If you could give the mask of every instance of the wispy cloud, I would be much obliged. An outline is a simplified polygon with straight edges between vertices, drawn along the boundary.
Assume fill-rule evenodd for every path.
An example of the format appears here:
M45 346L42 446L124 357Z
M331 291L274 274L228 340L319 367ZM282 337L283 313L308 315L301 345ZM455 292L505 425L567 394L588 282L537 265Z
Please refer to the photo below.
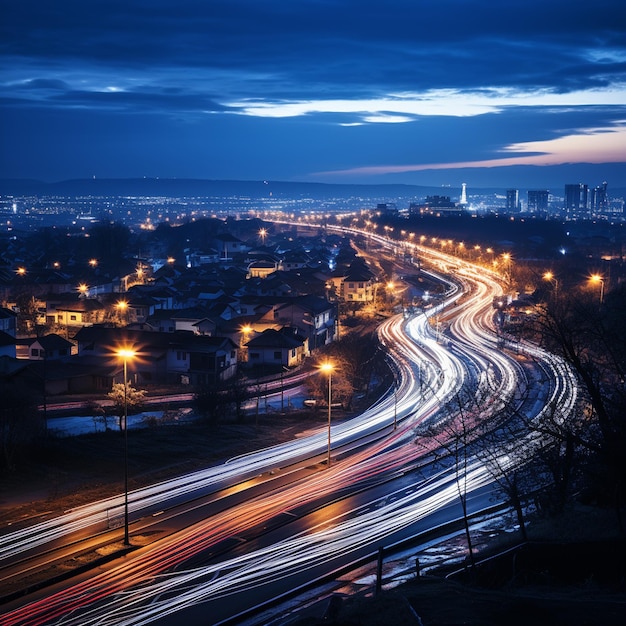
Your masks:
M395 174L431 170L506 167L525 165L534 166L545 166L578 163L620 163L626 161L626 120L620 124L609 128L588 129L583 132L545 141L523 142L506 146L502 151L512 155L507 157L481 160L397 165L383 165L322 172L316 172L320 176L354 176Z

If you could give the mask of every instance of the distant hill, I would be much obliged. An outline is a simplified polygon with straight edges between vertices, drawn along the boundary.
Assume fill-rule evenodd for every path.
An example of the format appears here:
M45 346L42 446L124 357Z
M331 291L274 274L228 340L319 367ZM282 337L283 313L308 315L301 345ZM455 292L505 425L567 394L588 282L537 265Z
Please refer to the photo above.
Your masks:
M84 195L101 196L164 196L168 197L245 196L253 198L265 198L270 196L278 198L310 198L314 199L352 197L387 198L402 197L420 197L437 194L450 196L454 198L460 195L461 189L394 184L370 185L331 184L298 182L183 179L142 178L134 179L99 179L77 179L50 183L34 180L0 180L0 194L17 196L38 195L80 196Z
M255 199L273 197L282 199L289 198L309 198L317 200L329 198L351 198L360 197L393 202L394 198L423 198L428 195L440 195L449 196L457 202L461 192L461 188L399 184L380 184L376 185L350 184L332 184L300 182L187 179L143 178L115 179L95 179L76 179L49 183L30 179L0 179L0 195L7 196L123 196L164 197L218 197L243 196ZM469 197L473 195L506 194L506 188L470 188L466 189ZM610 197L626 197L626 188L609 188ZM528 188L519 187L522 197Z

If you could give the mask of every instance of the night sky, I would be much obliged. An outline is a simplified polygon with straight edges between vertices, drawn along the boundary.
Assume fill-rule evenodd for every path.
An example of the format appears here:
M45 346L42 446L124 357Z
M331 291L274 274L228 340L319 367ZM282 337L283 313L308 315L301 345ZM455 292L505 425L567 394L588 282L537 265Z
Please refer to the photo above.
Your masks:
M142 177L451 185L549 187L574 182L626 187L626 10L623 0L381 0L377 3L353 0L0 0L0 178L33 178L51 182L73 178L117 178Z

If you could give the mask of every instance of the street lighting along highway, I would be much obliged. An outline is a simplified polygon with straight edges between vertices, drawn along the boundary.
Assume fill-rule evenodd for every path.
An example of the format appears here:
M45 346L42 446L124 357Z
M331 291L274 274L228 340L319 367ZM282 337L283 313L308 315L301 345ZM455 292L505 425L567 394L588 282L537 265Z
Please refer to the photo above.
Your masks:
M328 375L328 442L327 463L327 467L330 467L331 463L331 421L332 399L332 374L334 370L334 365L331 361L326 361L319 366L320 371Z
M117 354L123 361L124 393L124 485L124 546L130 546L129 529L128 494L128 387L127 364L129 359L133 359L136 354L131 348L125 347L117 350Z

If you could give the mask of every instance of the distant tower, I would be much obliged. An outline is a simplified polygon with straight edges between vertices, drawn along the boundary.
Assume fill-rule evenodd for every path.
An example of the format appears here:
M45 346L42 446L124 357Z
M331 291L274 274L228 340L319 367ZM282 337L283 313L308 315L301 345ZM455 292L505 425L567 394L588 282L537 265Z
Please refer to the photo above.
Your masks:
M528 200L527 204L529 213L544 213L548 211L549 194L549 190L528 190L527 194Z
M519 189L508 189L506 193L506 199L507 197L506 206L506 210L510 213L515 212L519 212L520 208L519 197Z
M466 187L466 183L462 183L462 190L461 194L460 203L462 205L466 205L467 203Z
M568 217L575 218L588 217L588 185L580 183L578 184L565 184L565 209Z

